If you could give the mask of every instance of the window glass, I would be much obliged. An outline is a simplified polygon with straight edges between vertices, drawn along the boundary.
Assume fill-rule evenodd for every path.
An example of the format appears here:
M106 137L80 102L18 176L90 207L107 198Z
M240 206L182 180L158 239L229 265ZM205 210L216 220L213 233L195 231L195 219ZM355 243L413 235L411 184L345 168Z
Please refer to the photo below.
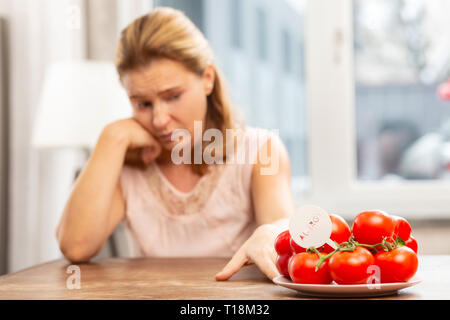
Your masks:
M357 139L358 175L359 179L368 180L391 179L395 180L442 179L448 178L450 170L450 101L438 94L440 86L445 84L450 76L450 20L447 15L450 10L450 1L440 0L431 1L421 0L354 0L355 99Z

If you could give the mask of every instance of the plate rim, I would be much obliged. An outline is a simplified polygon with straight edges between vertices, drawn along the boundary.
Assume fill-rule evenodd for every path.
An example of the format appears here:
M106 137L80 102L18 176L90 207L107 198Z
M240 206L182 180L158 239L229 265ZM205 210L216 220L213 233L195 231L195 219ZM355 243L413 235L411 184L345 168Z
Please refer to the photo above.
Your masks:
M274 283L283 287L287 287L281 284L293 285L296 286L300 291L302 287L303 289L312 288L318 289L321 288L325 289L328 288L337 288L337 287L350 289L354 288L355 289L368 288L368 284L337 284L333 282L332 284L304 284L296 283L289 279L283 275L279 275L272 279ZM379 285L383 288L402 286L403 288L415 285L421 283L423 280L419 277L414 276L414 277L406 282L398 282L386 283L372 284L375 285ZM283 279L286 281L279 281Z

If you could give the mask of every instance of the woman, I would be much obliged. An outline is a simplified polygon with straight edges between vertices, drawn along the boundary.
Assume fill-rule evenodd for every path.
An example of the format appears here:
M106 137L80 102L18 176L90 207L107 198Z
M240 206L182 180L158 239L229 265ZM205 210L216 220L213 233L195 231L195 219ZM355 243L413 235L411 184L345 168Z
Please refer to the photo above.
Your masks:
M245 264L255 263L270 280L279 274L275 265L274 240L280 232L287 229L287 220L294 208L290 185L290 167L288 155L281 141L276 136L267 134L254 156L247 156L245 163L226 162L240 150L249 153L250 146L263 131L238 124L226 95L222 76L213 62L213 55L206 39L184 14L174 9L160 7L132 22L122 33L117 52L116 65L121 81L129 96L133 110L132 118L120 120L109 124L103 129L91 156L76 182L66 205L57 230L57 237L61 250L67 259L74 262L87 261L99 251L120 222L124 220L133 256L223 256L232 258L216 276L217 280L227 280ZM196 132L199 124L202 132L212 129L223 134L239 132L237 142L234 138L210 154L225 161L212 163L199 162L195 152L200 144L204 155L208 153L208 144L202 144ZM176 140L172 134L180 130L194 139ZM174 163L175 149L189 162ZM262 171L272 166L277 161L277 170L267 175ZM138 162L131 160L138 154ZM232 145L232 153L227 150Z

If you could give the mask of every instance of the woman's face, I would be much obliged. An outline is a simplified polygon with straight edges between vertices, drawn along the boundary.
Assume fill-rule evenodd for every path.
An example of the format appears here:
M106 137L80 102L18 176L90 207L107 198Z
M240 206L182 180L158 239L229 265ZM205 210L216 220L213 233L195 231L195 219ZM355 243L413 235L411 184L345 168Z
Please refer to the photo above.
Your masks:
M207 106L207 96L212 92L214 81L214 69L211 64L206 68L202 76L197 75L186 68L181 63L169 59L161 58L138 70L129 71L122 75L122 82L130 99L133 110L133 117L157 139L165 150L171 150L178 142L170 140L170 134L176 129L185 129L189 131L192 141L194 137L194 121L202 121L202 128L204 128Z

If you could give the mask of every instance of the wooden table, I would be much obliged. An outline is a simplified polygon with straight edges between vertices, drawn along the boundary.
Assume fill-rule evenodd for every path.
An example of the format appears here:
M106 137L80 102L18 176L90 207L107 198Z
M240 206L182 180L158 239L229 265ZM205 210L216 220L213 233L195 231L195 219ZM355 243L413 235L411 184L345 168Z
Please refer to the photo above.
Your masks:
M215 281L214 276L229 260L221 258L194 259L182 258L165 259L155 258L138 258L134 259L108 258L85 264L78 264L81 289L68 289L66 281L76 273L66 273L70 263L65 260L53 261L0 277L0 299L166 299L170 300L187 299L201 300L206 299L248 300L291 299L312 299L293 290L278 286L265 277L254 265L244 267L228 281ZM423 280L421 284L399 291L398 295L376 298L378 299L450 299L450 256L444 256L420 256L418 276ZM70 286L76 282L70 282Z

